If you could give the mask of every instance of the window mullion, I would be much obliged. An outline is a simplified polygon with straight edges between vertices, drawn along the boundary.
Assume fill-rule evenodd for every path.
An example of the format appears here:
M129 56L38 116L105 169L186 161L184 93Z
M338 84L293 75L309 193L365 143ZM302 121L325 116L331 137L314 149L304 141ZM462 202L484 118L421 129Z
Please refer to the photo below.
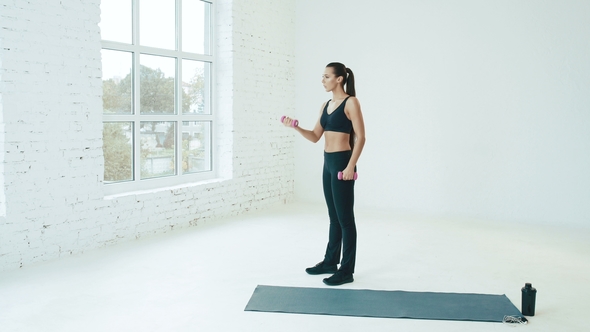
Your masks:
M177 51L181 51L183 50L182 45L182 0L176 0L176 9L175 14L176 18L175 23L176 23L175 27L176 31L176 49Z
M211 28L213 25L211 12L215 9L213 3L210 8L205 13L205 19L208 23L210 23L205 25L205 44L206 46L204 52L206 54L214 55L213 54L215 47L212 47L211 42L211 38L214 38L211 34L212 30Z
M140 45L140 39L139 28L140 24L139 19L140 8L139 1L141 0L132 0L133 2L132 13L133 11L133 22L132 41L132 45Z
M137 47L140 41L140 33L139 28L140 24L139 20L140 7L139 0L132 0L132 17L133 15L132 22L133 26L132 33L132 45L129 45L131 53L133 51L133 111L133 142L134 146L133 165L133 174L134 172L133 182L137 183L140 179L140 169L141 143L140 122L139 111L140 113L139 86L139 75L140 71L139 54Z
M177 96L176 101L177 105L176 110L177 110L176 119L176 142L175 146L176 154L177 175L182 175L182 126L183 104L183 90L182 81L183 83L182 74L182 59L178 57L176 59L176 91L177 89L176 96Z
M193 60L212 63L214 61L214 57L210 55L196 54L197 53L180 52L172 50L161 49L147 46L137 45L131 45L117 42L107 41L102 41L102 48L106 49L122 51L133 52L138 52L144 54L160 56L175 57L179 56L184 59Z
M175 146L176 156L176 163L177 175L182 175L183 173L182 163L183 159L182 134L183 95L182 62L182 58L177 54L176 61L176 79L177 99L176 97L177 105L177 121L175 122L176 126L176 142ZM182 0L176 0L176 18L175 22L176 34L176 49L178 53L183 50L182 43Z
M134 170L134 182L140 181L141 161L141 134L140 130L141 126L141 115L140 102L141 104L140 95L140 61L139 63L140 55L137 51L133 53L134 63L133 69L134 73L133 85L134 91L133 95L134 107L133 111L134 133L134 156L133 160Z

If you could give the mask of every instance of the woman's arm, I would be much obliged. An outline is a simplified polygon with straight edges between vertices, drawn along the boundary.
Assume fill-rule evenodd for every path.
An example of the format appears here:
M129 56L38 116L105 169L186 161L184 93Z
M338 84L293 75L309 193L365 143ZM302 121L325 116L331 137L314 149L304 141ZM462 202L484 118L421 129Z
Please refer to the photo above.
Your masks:
M365 132L364 122L359 101L356 97L351 97L348 102L345 106L345 112L348 116L352 123L356 138L356 140L353 148L353 152L348 164L345 170L343 170L343 180L352 180L354 177L354 169L361 154L366 141Z
M320 110L320 116L317 121L313 130L307 130L298 126L294 129L299 132L303 137L314 143L318 142L322 136L324 131L323 127L321 126L320 121L321 116L324 106L322 106ZM293 120L290 118L286 117L283 122L285 126L289 126L290 127Z

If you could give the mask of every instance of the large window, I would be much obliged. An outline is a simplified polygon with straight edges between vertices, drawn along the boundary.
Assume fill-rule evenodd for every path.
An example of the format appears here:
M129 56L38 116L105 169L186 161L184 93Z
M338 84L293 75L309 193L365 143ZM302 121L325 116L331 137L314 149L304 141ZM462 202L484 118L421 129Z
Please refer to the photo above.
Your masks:
M101 0L101 18L103 93L103 148L105 161L104 180L109 193L179 184L210 177L213 173L212 131L213 127L212 86L212 72L215 57L212 50L213 2L198 0Z

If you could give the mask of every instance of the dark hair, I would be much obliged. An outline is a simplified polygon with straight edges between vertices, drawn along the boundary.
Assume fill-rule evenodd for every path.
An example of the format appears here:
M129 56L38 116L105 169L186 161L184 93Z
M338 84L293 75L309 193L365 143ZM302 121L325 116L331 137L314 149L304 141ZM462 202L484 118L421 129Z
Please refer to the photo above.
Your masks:
M348 95L352 96L356 96L355 86L354 75L351 69L346 67L343 63L334 62L330 63L326 66L332 68L336 77L343 77L342 85L345 86L345 91Z
M356 96L354 75L351 69L346 67L343 63L333 62L325 66L332 68L336 77L342 77L344 78L342 82L343 89L345 85L345 93L351 96ZM351 129L350 137L349 142L351 148L353 150L356 138L355 136L354 129Z

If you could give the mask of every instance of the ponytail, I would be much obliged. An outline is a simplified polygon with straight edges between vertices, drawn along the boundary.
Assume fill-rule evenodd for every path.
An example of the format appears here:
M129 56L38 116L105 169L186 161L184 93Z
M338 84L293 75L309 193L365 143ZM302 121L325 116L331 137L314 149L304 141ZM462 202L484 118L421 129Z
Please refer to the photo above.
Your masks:
M349 68L347 68L345 69L348 74L346 80L346 93L351 96L356 96L355 85L354 75L351 69Z

